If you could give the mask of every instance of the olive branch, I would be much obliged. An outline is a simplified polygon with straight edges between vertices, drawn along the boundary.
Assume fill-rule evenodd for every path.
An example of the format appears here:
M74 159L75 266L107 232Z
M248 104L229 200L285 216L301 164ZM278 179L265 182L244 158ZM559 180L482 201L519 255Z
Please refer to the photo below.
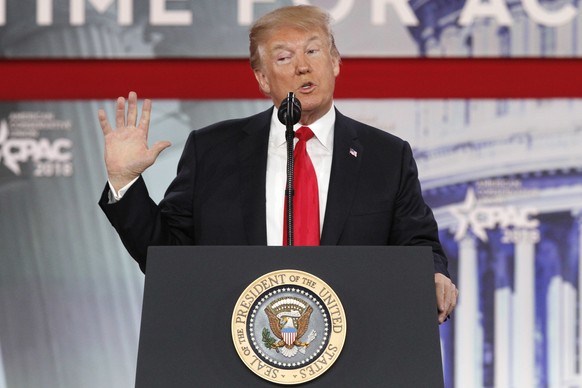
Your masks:
M263 328L262 333L262 340L265 346L270 349L271 348L273 348L273 346L277 341L276 339L272 337L270 332L267 328Z

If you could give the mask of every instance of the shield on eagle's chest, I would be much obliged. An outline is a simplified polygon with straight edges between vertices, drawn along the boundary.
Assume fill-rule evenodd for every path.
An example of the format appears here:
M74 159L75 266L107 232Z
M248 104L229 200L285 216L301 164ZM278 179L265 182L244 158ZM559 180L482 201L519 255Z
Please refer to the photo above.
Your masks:
M282 338L285 343L290 346L294 344L296 338L297 332L297 330L293 327L284 327L281 332L282 334Z

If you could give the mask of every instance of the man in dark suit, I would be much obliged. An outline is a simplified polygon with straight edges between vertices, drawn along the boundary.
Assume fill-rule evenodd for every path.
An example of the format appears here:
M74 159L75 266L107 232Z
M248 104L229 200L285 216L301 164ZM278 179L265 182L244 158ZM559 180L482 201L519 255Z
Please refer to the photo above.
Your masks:
M251 117L218 123L191 133L179 163L177 175L158 206L150 199L141 174L170 143L163 140L148 148L147 137L152 101L144 100L139 124L136 93L130 92L127 102L121 96L117 101L115 131L110 125L103 110L99 110L99 118L105 137L105 158L109 181L99 204L131 253L145 273L147 247L151 245L282 245L285 177L285 127L278 121L276 109L290 91L295 93L303 108L298 126L309 126L315 136L305 143L317 176L321 245L401 245L430 246L433 251L439 321L443 323L456 305L458 290L448 277L446 257L439 242L437 226L432 213L423 200L414 160L408 143L390 134L343 116L333 105L334 80L340 73L340 58L331 32L328 14L316 7L298 6L281 8L262 17L253 25L250 35L251 66L262 91L273 100L275 107Z

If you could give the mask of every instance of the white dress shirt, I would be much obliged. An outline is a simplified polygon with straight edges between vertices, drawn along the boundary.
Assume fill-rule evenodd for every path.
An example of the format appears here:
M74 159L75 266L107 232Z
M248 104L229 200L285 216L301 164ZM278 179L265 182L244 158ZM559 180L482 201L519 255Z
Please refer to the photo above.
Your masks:
M271 123L268 150L266 181L266 206L267 228L267 245L282 245L285 225L284 221L285 189L287 181L287 147L285 137L286 127L277 119L277 109L274 109ZM322 230L325 212L331 169L334 134L333 130L335 122L335 111L334 106L321 118L308 126L316 136L307 141L307 151L313 164L317 177L319 196L320 226L320 236ZM294 130L300 128L302 124L295 124ZM299 141L295 137L295 144Z
M277 118L277 109L274 109L271 121L270 128L266 177L266 201L267 245L281 246L283 242L284 218L285 189L287 180L287 149L285 135L286 128ZM319 195L320 227L320 235L322 230L331 170L335 119L335 110L333 106L322 118L308 126L315 135L307 143L307 151L313 164L317 178ZM126 192L137 179L135 179L117 192L110 183L109 203L114 203L120 200ZM300 128L302 124L295 124L294 130ZM295 144L299 141L295 137Z

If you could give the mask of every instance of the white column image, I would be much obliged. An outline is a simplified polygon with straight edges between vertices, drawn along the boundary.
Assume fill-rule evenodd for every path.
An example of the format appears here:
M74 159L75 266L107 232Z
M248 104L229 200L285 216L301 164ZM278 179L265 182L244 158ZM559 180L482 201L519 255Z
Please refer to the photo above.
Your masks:
M520 241L515 244L515 275L514 306L512 363L513 371L513 387L536 387L535 370L535 258L534 242L527 241Z
M512 368L511 361L511 338L512 332L511 328L512 316L512 292L510 287L499 288L495 292L495 305L494 326L495 330L494 335L495 350L494 359L494 375L495 387L510 387L511 381L511 372Z
M479 316L478 289L478 269L477 262L478 258L475 238L472 234L468 234L459 242L459 287L460 293L455 315L455 387L479 387L483 385L482 351L483 336Z

